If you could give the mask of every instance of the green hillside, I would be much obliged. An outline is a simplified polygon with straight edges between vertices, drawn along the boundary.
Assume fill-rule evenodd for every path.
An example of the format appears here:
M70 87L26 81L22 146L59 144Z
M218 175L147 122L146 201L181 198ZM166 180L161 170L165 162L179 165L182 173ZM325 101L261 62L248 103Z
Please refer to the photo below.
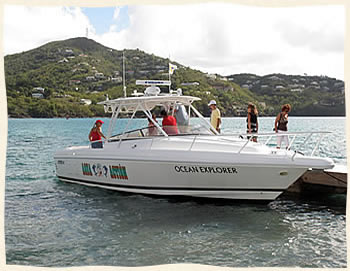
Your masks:
M95 103L105 100L107 94L110 99L121 97L123 92L122 73L122 60L123 52L106 47L90 39L84 38L74 38L68 40L52 42L35 49L23 53L5 56L5 74L8 102L8 116L16 117L81 117L105 116L102 106ZM255 75L243 74L224 77L217 75L209 75L172 61L178 68L171 77L172 89L182 88L183 94L197 96L203 99L194 105L205 115L209 115L208 100L215 99L224 116L246 115L246 106L249 101L257 104L261 115L273 115L277 113L281 104L288 102L292 104L294 114L315 115L345 115L344 94L344 85L342 81L326 77L320 77L273 75L261 77ZM144 87L135 85L136 79L149 79L168 80L168 59L163 58L137 50L124 50L126 71L125 75L128 97L135 89L142 93ZM305 79L303 91L292 91L291 86L295 88L296 80ZM280 85L284 85L284 89L276 88Z

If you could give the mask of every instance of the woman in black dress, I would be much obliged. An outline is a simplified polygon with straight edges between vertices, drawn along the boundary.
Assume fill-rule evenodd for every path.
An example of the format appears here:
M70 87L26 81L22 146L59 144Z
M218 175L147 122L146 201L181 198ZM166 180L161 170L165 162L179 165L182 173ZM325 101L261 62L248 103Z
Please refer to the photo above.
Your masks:
M253 103L249 103L248 105L247 112L247 120L246 118L247 126L247 133L257 133L258 131L258 121L257 119L258 115L258 111L256 107ZM257 142L257 138L258 137L254 136L252 137L252 141ZM249 136L248 139L250 138Z

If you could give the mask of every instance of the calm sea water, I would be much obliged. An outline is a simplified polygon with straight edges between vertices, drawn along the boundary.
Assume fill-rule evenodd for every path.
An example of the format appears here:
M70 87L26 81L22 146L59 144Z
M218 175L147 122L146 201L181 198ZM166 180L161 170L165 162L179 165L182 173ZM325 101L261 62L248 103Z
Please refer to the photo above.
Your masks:
M346 267L346 195L308 198L280 198L268 204L244 203L201 199L152 197L128 194L64 183L56 179L53 155L56 150L71 145L86 144L88 133L95 119L9 119L6 174L5 213L6 264L38 266L75 266L92 265L135 266L178 263L194 263L233 267L274 267L278 266L319 267ZM290 131L332 131L321 145L321 155L332 157L338 164L346 164L345 118L290 118L289 125ZM223 131L245 132L245 118L225 118L223 122ZM260 118L260 131L272 132L274 118ZM105 124L102 130L107 131L108 119ZM145 119L138 122L146 124Z

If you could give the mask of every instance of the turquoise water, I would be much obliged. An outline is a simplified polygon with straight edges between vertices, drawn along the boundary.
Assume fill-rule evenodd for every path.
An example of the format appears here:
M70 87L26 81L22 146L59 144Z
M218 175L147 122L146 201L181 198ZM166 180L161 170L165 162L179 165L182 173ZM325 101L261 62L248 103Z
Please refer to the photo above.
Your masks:
M87 136L95 119L9 119L6 174L5 211L6 264L58 267L92 265L135 266L177 263L195 263L234 267L277 267L281 266L316 267L346 267L346 218L345 211L346 197L341 195L306 198L280 198L268 204L244 203L200 199L151 197L121 193L59 182L56 177L53 155L56 150L72 145L87 144ZM339 164L346 164L345 131L345 118L289 118L289 131L332 131L321 145L321 155L331 157ZM245 118L225 118L222 129L226 132L245 132ZM272 132L274 118L260 118L260 132ZM108 119L104 119L103 132L107 131ZM142 126L148 123L144 120L139 120L138 125ZM124 120L120 127L127 124Z

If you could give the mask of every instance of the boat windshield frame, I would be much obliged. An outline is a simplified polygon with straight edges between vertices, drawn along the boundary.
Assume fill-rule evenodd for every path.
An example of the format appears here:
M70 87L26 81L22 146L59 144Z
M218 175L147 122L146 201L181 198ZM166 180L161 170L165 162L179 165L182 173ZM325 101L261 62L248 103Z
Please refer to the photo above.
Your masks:
M111 120L109 124L107 135L108 140L114 138L113 141L117 138L122 139L126 134L135 130L128 130L131 122L134 119L137 112L143 112L146 116L152 122L159 132L159 134L167 137L170 135L165 131L164 127L158 124L159 123L152 118L151 110L159 106L165 108L172 108L171 115L174 115L175 107L178 105L188 106L188 116L190 121L192 111L194 115L200 119L203 128L207 130L206 136L211 135L218 135L218 133L210 123L192 104L195 101L201 100L200 98L192 96L168 94L162 94L153 96L130 97L120 98L112 100L103 101L98 103L104 105L105 112L112 113ZM117 120L122 113L132 114L126 126L120 134L112 136L112 133L115 128ZM181 133L177 135L185 135Z

